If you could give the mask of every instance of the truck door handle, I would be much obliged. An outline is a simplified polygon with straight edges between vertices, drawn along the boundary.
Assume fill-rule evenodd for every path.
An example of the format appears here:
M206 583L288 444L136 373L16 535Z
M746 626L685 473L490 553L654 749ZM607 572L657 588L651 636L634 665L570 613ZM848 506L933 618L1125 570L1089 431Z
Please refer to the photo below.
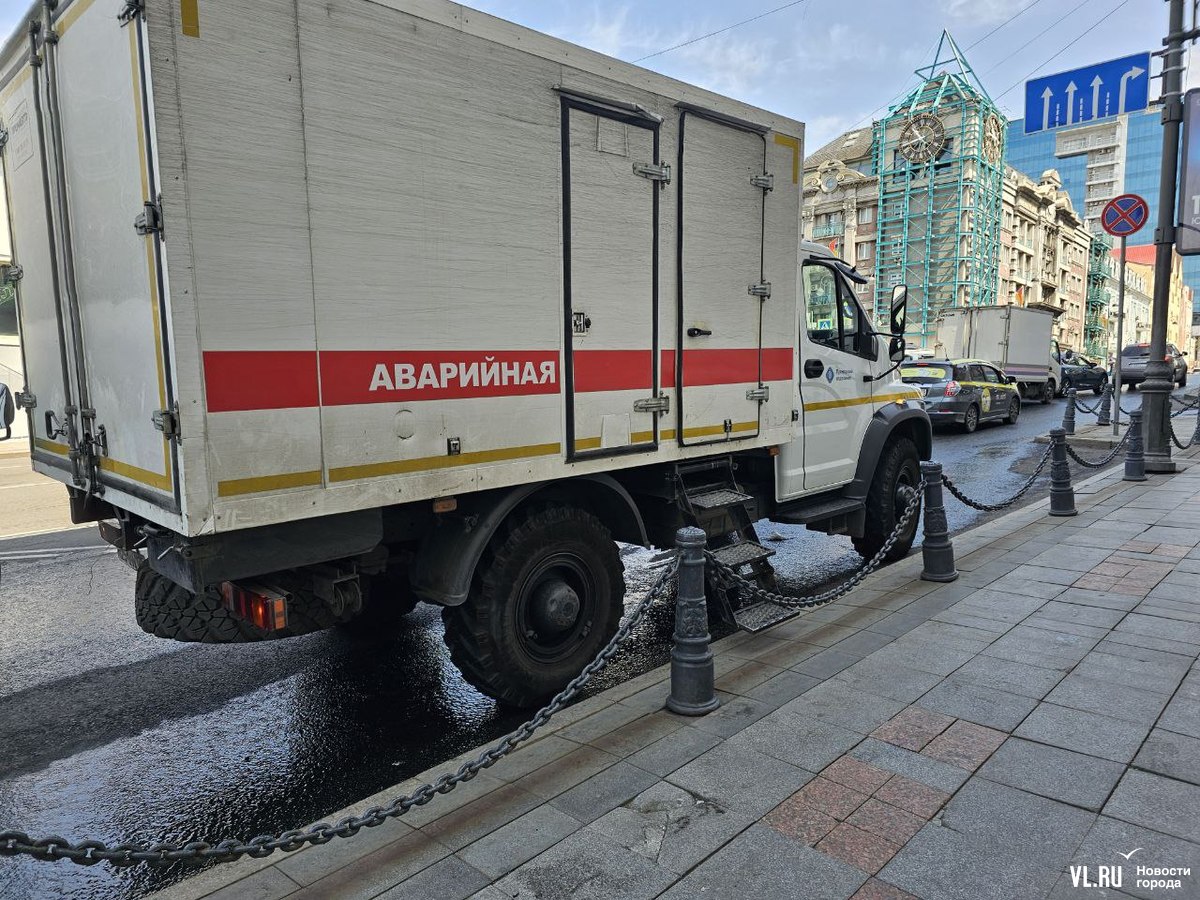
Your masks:
M710 330L697 327L690 327L686 330L689 337L707 336L712 336L712 331Z
M825 367L823 361L816 359L809 359L804 362L803 367L803 371L806 378L815 378L819 377L823 374Z

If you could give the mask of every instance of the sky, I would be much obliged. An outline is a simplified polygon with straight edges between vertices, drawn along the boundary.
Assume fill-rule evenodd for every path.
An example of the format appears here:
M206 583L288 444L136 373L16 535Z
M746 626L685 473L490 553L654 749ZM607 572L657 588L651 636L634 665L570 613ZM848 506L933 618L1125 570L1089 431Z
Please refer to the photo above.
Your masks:
M807 123L806 150L811 152L842 132L884 115L889 104L918 82L912 71L930 61L943 28L951 32L994 100L1009 117L1022 116L1023 82L1032 75L1052 73L1159 47L1166 31L1167 3L1162 0L795 0L658 0L653 4L606 0L477 0L469 6L617 57L739 99ZM29 4L27 0L0 0L0 34L9 35ZM664 53L658 52L761 14L756 20ZM200 0L201 17L204 3L234 0ZM120 0L95 0L121 6Z

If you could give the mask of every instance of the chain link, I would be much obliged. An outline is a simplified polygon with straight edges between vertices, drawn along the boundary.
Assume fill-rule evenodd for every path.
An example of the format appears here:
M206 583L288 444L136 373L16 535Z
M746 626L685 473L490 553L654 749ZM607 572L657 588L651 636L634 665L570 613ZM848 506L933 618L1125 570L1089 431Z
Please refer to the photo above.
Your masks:
M818 594L799 596L790 596L766 590L754 581L741 575L733 568L717 559L711 551L706 550L705 555L715 578L723 588L736 587L744 590L755 599L791 609L807 609L825 605L846 595L882 565L884 560L920 509L922 497L928 482L923 476L915 488L910 488L912 494L897 524L877 553L843 583Z
M654 603L671 584L677 567L670 564L643 598L624 619L610 641L578 675L528 721L452 772L447 772L409 794L397 797L382 806L375 806L355 816L347 816L332 824L323 822L273 835L263 834L244 842L227 839L214 844L198 840L181 845L161 843L150 846L124 842L110 847L97 839L73 843L57 835L36 839L18 830L0 830L0 857L26 855L49 861L64 859L86 866L105 861L119 868L139 864L168 865L182 860L228 862L246 856L261 858L280 850L290 853L308 844L325 844L335 837L350 838L362 829L375 827L389 819L399 817L468 781L514 751L570 702L593 676L605 667Z
M1080 456L1068 442L1066 445L1066 453L1079 464L1087 468L1092 468L1096 469L1104 467L1113 461L1122 451L1129 440L1132 430L1127 430L1125 434L1118 443L1108 455L1102 459L1097 461L1089 461Z
M1186 450L1193 446L1195 442L1195 434L1189 439L1187 443L1183 443L1176 435L1173 427L1168 429L1172 441L1179 450Z
M1196 410L1200 402L1192 404L1188 403L1186 398L1177 398L1173 396L1171 398L1172 402L1179 403L1182 407L1178 410L1171 413L1171 418L1174 418L1187 412Z
M1095 405L1089 408L1076 397L1075 400L1075 405L1077 410L1086 414L1097 414L1102 401L1097 401Z
M1000 511L1011 506L1030 490L1035 482L1044 470L1051 457L1052 445L1048 448L1032 474L1015 494L1009 498L996 504L985 504L971 498L962 492L947 475L943 475L943 482L946 488L953 496L966 505L977 510L987 512Z

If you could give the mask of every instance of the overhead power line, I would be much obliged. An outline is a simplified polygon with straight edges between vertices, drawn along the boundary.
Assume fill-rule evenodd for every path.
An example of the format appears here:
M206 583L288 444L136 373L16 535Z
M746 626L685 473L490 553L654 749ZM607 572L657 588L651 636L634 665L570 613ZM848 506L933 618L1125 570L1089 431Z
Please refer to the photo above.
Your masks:
M1083 0L1079 4L1057 19L1033 37L1009 53L1009 58L1013 57L1048 33L1080 9L1091 4L1093 0ZM988 74L1006 63L1008 58L999 61L982 74Z
M638 63L699 42L777 13L802 4L809 0L792 0L792 1L754 16L713 31L679 43L632 60L633 63Z

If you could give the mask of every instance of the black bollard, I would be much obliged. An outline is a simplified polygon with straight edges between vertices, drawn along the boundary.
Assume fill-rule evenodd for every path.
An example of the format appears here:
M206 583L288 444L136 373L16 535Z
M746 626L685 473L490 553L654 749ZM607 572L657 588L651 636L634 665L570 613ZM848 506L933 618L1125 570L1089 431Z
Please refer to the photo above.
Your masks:
M920 466L922 475L926 482L924 501L922 553L923 561L922 580L938 582L951 582L960 577L955 564L953 545L949 537L947 517L944 505L942 464L932 461L921 461Z
M1111 414L1112 392L1111 382L1106 380L1102 388L1100 404L1097 421L1097 425L1104 426L1111 425Z
M720 705L714 687L715 677L714 659L709 645L708 620L704 584L706 562L704 552L706 536L703 530L692 526L677 530L676 545L680 552L674 642L671 654L671 686L666 708L681 715L700 716L715 710Z
M1197 398L1197 410L1196 423L1194 431L1188 446L1193 446L1200 445L1200 395Z
M1067 435L1072 435L1075 433L1076 413L1076 402L1077 392L1075 388L1071 387L1065 392L1066 406L1063 416L1062 423L1062 428Z
M1066 430L1059 428L1050 431L1052 449L1051 460L1050 516L1064 517L1077 515L1069 465L1066 450Z
M1129 426L1128 445L1125 456L1125 471L1123 481L1146 481L1143 447L1142 416L1142 409L1132 410L1129 416Z

